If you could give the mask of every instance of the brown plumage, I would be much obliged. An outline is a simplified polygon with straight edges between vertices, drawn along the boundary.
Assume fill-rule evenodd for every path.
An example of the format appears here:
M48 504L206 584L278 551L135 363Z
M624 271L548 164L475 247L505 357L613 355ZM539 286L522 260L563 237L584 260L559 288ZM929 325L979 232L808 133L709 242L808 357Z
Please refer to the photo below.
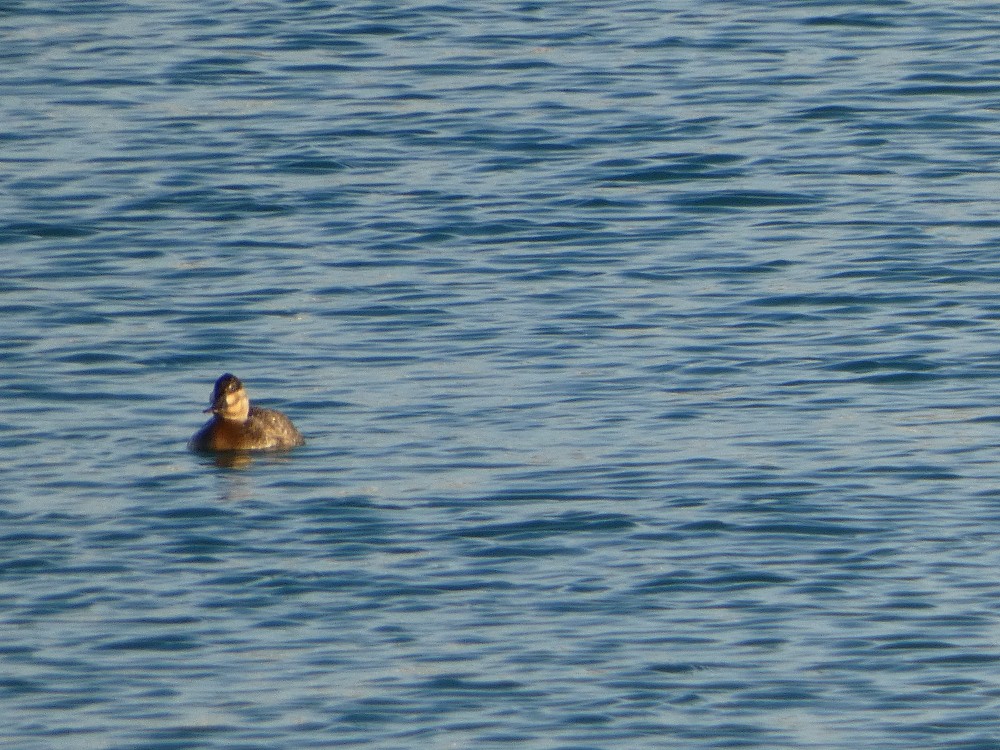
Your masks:
M286 415L278 411L255 406L251 404L241 380L227 372L217 380L213 391L211 405L206 411L214 415L190 440L189 447L197 451L241 451L284 450L305 444L305 440Z

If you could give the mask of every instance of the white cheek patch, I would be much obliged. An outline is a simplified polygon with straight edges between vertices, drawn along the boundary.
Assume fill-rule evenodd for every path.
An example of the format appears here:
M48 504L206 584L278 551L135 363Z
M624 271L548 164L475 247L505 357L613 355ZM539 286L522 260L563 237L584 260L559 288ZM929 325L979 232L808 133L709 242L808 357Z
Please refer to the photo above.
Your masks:
M225 396L224 406L222 410L222 414L225 418L232 419L245 419L249 409L249 404L245 392L240 391L233 393L227 393Z

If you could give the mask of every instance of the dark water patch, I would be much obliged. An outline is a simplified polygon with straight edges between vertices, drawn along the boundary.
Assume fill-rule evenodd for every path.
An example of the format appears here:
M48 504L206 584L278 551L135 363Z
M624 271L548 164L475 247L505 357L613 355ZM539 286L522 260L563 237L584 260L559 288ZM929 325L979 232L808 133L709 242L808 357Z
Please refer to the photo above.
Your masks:
M883 29L895 26L894 20L889 16L881 14L877 14L854 12L839 13L841 14L816 16L805 18L800 22L804 25L814 27L838 27L872 29Z
M173 323L180 326L193 325L202 327L209 326L218 326L221 334L224 326L243 323L248 323L256 318L256 314L252 311L238 307L230 310L207 311L180 315L173 318ZM177 356L172 362L185 361L191 364L197 364L204 361L204 357L197 354L186 353ZM206 348L211 351L217 352L216 345L206 344ZM175 355L169 354L165 357L172 357ZM152 359L153 363L158 360Z
M900 610L929 610L935 608L932 603L925 601L898 600L885 603L883 608L889 610L899 609Z
M281 160L275 168L276 172L291 174L322 174L338 172L348 169L347 165L341 161L316 155L307 157L303 156L291 157Z
M710 192L694 192L677 195L670 199L671 204L685 210L700 212L709 212L740 209L763 209L787 207L798 207L812 205L822 201L819 196L805 194L775 191L729 191L722 190Z
M676 160L664 159L670 163L651 166L644 162L610 174L605 181L609 186L618 183L633 184L686 182L696 180L715 180L731 179L742 175L744 170L719 166L741 160L741 157L734 156L729 159L698 155ZM607 166L612 168L619 167L613 162Z
M103 651L131 652L136 651L165 652L190 651L200 647L197 641L190 636L178 635L157 635L159 636L138 637L107 642L93 646L94 650Z
M712 668L713 665L705 663L667 662L652 664L646 668L652 672L664 674L678 674L682 675L698 673Z
M832 371L856 374L864 374L877 373L884 370L894 371L898 374L903 373L921 373L940 369L941 365L931 362L920 356L909 355L903 355L856 359L832 363L824 368Z
M854 470L864 473L876 475L895 475L916 480L940 480L951 481L960 479L960 476L944 466L940 466L916 464L882 464Z
M954 648L954 644L938 641L922 639L908 639L904 640L895 640L891 643L885 644L879 647L880 650L889 651L914 651L919 652L931 650L937 650L950 649Z
M76 364L85 366L84 372L94 375L101 375L127 372L126 368L105 369L95 368L95 365L112 364L118 363L123 364L131 364L129 358L113 352L103 352L97 351L77 352L55 357L53 360L69 364Z
M150 515L156 519L169 522L180 521L186 523L199 523L204 521L237 519L238 513L234 510L211 505L188 505L174 507L153 511Z
M831 104L807 108L797 113L796 118L803 120L814 120L840 122L853 122L874 115L873 111L846 105Z
M62 568L59 564L51 560L47 557L33 556L27 556L4 561L0 561L0 577L15 575L31 574L47 572L57 572Z
M873 528L866 528L853 525L810 522L811 523L780 523L776 522L749 526L744 530L755 533L800 536L837 537L844 536L854 536L862 534L871 534L877 530Z
M122 204L118 210L126 214L153 214L164 212L194 215L211 222L225 222L253 216L275 216L286 215L294 212L294 208L283 203L262 199L248 193L242 187L232 186L209 190L197 189L163 192L156 196ZM206 161L212 157L208 154L204 154Z
M429 679L424 683L423 687L434 693L441 693L458 696L465 695L496 694L509 697L515 694L535 694L536 691L528 690L527 685L511 680L488 680L476 679L471 675L442 675Z
M166 71L164 76L167 82L172 85L215 85L229 83L241 77L250 76L255 74L250 57L227 56L219 55L185 61L176 64Z
M954 83L927 83L923 84L911 84L901 85L893 88L890 93L894 95L905 96L939 97L950 96L995 97L1000 91L1000 85L989 83L968 83L964 84Z
M703 591L705 587L701 582L699 577L690 570L679 570L657 576L636 585L636 593L648 593Z
M1000 654L980 653L973 653L965 652L950 655L927 657L918 660L920 663L939 666L947 666L959 668L966 667L982 667L995 664L1000 661Z
M8 698L13 697L17 697L45 692L44 684L40 682L25 679L15 678L0 678L0 695Z
M786 294L769 296L752 300L750 304L763 307L797 307L801 306L838 307L848 309L864 310L872 305L886 305L907 306L925 303L930 299L926 296L881 294L875 295L833 294L824 293L820 294Z
M72 224L60 223L32 222L8 222L0 225L0 244L11 244L37 240L68 240L84 238L93 234L95 230L88 226L77 223Z
M241 546L227 539L217 536L202 534L186 534L171 542L164 550L174 555L181 555L207 562L218 559L217 555L235 547Z
M699 521L694 521L678 525L675 530L685 535L692 534L718 534L737 530L737 526L718 520L703 520Z
M718 588L722 590L736 590L747 589L793 583L794 579L790 577L761 571L739 571L705 579L703 583L705 587L713 589Z
M899 372L895 373L877 374L857 378L858 381L867 383L887 385L908 385L916 383L930 382L949 377L950 376L923 372Z
M404 611L426 611L434 609L437 599L451 600L458 594L476 592L497 593L511 591L515 586L507 582L477 578L444 583L422 584L405 583L397 581L387 581L368 593L369 608L378 609L387 602L391 602ZM515 560L524 557L534 558L539 556L536 551L525 548L511 549L509 556L504 550L496 550L498 554L486 554L481 557L496 558L510 557ZM475 559L477 555L471 555L470 559Z
M396 318L419 319L422 325L433 325L428 319L444 318L451 314L447 309L438 307L427 307L411 305L381 304L358 308L346 307L325 312L325 317L356 317L366 319L391 319ZM443 325L443 320L438 323Z
M836 272L829 275L829 279L865 279L869 280L890 279L898 283L915 282L938 284L945 286L982 282L984 278L984 271L964 271L956 268L932 265L901 263L889 257L871 261L877 265Z
M511 560L526 558L532 559L537 558L546 558L556 556L566 556L579 554L578 550L572 547L561 545L523 544L519 545L511 544L493 544L468 550L466 554L474 558L481 558Z
M541 485L537 487L512 487L480 498L481 501L489 504L500 503L535 503L551 501L582 502L590 502L601 501L606 498L600 494L587 494L578 488ZM516 478L523 480L530 479L535 476L537 472L532 472Z

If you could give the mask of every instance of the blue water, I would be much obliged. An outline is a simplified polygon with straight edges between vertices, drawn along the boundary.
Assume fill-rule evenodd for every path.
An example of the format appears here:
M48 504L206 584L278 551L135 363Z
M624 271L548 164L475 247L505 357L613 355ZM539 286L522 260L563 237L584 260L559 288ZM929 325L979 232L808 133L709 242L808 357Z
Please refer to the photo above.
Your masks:
M645 2L121 2L7 3L0 13L0 292L3 407L0 411L0 747L7 749L594 748L1000 748L1000 404L1000 200L1000 5L980 2L650 1ZM221 372L236 372L261 404L286 410L309 440L305 449L230 466L184 450Z

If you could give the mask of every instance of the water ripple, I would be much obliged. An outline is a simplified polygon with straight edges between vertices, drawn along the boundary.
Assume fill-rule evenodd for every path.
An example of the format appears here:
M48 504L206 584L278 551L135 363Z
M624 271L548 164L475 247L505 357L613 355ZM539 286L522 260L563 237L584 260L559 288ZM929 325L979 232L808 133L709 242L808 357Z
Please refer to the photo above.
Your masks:
M547 3L330 6L256 3L249 11L172 3L140 8L112 1L51 7L14 3L5 13L0 179L4 391L0 566L5 746L14 747L539 747L990 747L993 730L997 546L992 391L996 365L995 22L987 5L887 3L874 11L817 3ZM216 376L237 371L261 403L288 411L309 442L291 455L215 459L186 453Z

